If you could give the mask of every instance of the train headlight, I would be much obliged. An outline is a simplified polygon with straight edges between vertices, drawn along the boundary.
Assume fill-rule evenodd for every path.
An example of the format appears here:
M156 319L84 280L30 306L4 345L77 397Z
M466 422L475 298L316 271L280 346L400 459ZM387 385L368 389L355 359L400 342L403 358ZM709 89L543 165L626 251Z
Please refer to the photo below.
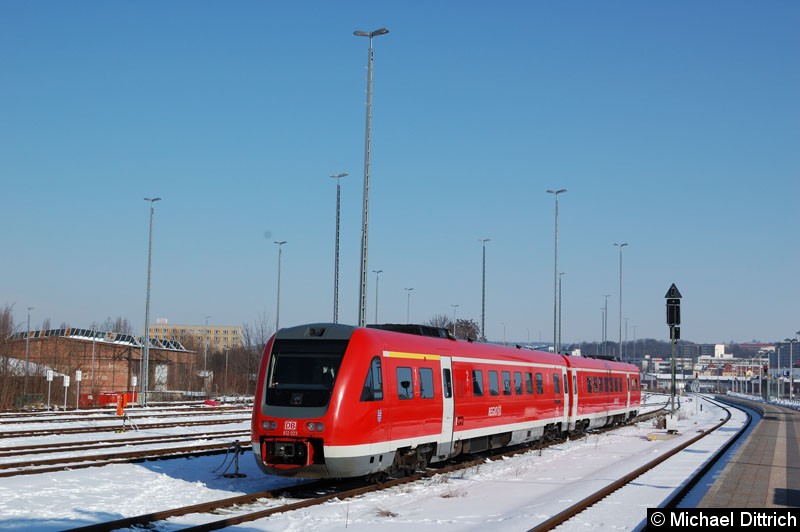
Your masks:
M308 422L306 425L307 430L310 432L322 432L324 429L324 424L321 422Z
M266 430L276 430L277 426L277 422L273 420L267 420L262 422L262 428Z

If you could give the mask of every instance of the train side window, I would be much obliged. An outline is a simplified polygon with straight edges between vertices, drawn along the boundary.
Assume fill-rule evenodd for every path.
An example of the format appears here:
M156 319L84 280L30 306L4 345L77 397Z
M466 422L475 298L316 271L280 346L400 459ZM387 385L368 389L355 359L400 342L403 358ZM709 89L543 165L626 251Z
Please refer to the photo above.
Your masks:
M561 393L560 386L560 377L559 375L554 373L553 376L554 392L557 396Z
M443 394L445 398L452 398L452 385L451 370L446 368L443 371Z
M577 386L577 377L573 373L572 378L573 394L576 395L577 395L578 391Z
M411 368L405 367L397 367L397 375L398 397L402 400L413 399L412 374Z
M420 398L424 399L433 398L434 396L434 391L433 370L430 368L419 368L420 382Z
M533 393L533 382L532 375L530 372L526 372L525 377L526 394L532 395Z
M595 375L592 379L593 379L593 390L594 392L598 392L600 391L598 383L598 379Z
M497 371L493 370L488 371L489 381L489 395L496 396L500 395L499 384L499 380Z
M520 396L523 392L522 391L522 376L521 372L514 372L514 383L515 393Z
M511 375L509 371L503 371L502 373L503 391L503 395L511 395L512 391L511 390Z
M483 388L484 388L482 372L481 370L472 370L473 394L475 396L483 396Z
M374 357L372 360L371 365L362 390L361 401L374 401L383 399L382 379L381 368L381 362L380 357Z
M536 393L539 394L543 394L543 377L541 373L536 373Z
M587 384L587 393L593 393L592 378L587 376L586 378Z

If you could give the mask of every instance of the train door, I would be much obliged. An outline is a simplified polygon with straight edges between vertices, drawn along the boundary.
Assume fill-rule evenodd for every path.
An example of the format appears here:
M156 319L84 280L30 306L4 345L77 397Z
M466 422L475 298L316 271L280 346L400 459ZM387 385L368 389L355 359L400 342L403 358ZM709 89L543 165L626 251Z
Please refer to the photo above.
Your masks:
M630 410L631 398L631 378L630 374L626 374L625 377L627 382L626 401L626 412Z
M561 372L562 388L561 392L564 406L561 424L563 432L569 430L569 425L571 410L571 400L570 389L572 388L571 383L568 379L567 371L565 367L561 367Z
M569 400L569 430L574 430L575 428L577 416L578 394L577 372L575 368L570 368L568 374L570 395Z
M448 455L452 452L453 446L453 432L454 398L451 357L441 356L442 386L443 407L442 416L442 432L439 441L438 449L436 454L440 456Z

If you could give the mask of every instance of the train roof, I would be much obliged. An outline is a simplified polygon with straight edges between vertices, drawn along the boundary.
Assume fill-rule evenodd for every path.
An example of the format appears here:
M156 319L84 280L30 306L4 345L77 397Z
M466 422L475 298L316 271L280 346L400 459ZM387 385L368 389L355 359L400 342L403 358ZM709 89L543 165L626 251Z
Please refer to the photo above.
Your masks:
M638 370L635 366L616 360L605 358L573 356L525 348L519 345L513 346L474 342L470 340L457 340L444 328L412 324L371 324L364 328L349 325L328 323L315 323L279 329L275 339L297 339L316 338L330 340L350 340L357 331L369 338L383 339L392 338L405 350L417 350L421 352L434 350L441 354L452 353L458 349L458 355L472 358L493 357L524 362L532 362L562 364L566 361L569 366L597 369Z

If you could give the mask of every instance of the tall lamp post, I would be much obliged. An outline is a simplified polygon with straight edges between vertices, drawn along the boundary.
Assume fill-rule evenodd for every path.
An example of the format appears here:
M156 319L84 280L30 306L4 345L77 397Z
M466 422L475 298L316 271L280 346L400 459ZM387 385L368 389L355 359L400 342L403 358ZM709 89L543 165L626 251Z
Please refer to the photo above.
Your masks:
M282 245L288 242L286 241L274 241L274 243L278 245L278 261L277 284L276 321L275 333L279 330L280 297L281 277L281 267Z
M27 325L26 336L25 359L25 374L23 396L23 400L26 400L27 392L27 385L29 374L29 349L30 327L30 313L35 307L27 307Z
M147 403L147 394L149 382L149 324L150 302L151 278L151 268L152 246L153 229L154 203L162 199L159 197L155 198L143 198L150 203L149 234L148 259L146 293L146 303L144 333L144 342L142 358L142 362L140 365L140 376L139 380L141 397L140 404L145 407Z
M615 243L613 244L619 248L619 342L618 346L620 359L622 359L622 290L622 251L623 247L627 246L627 243Z
M379 278L380 272L381 274L383 270L373 270L373 271L376 275L375 299L375 324L379 323L378 322L378 294L379 282Z
M560 352L561 346L562 320L562 286L563 282L562 277L566 272L560 272L558 275L558 328L557 345L558 349L555 351L556 353Z
M413 288L404 288L407 292L407 324L410 323L410 299L411 291L413 291Z
M485 342L486 341L485 332L485 296L486 292L485 288L486 272L486 242L490 241L490 239L487 238L483 239L478 239L478 241L482 243L483 252L482 253L483 257L482 278L482 294L481 317L481 333L482 341Z
M333 322L338 324L338 297L339 275L339 263L340 253L339 255L340 243L340 178L350 175L347 173L341 173L336 175L330 175L330 177L336 179L336 216L335 239L335 262L334 283Z
M355 36L369 37L368 64L366 114L365 141L364 172L363 197L360 274L359 301L358 325L363 328L366 324L367 270L368 258L368 231L369 189L371 141L372 88L373 68L373 37L389 33L389 29L381 28L371 32L354 31Z
M611 295L604 295L605 301L603 312L603 335L602 333L603 341L603 355L607 357L607 347L608 339L607 335L608 317L608 299Z
M456 308L460 306L459 304L451 304L451 307L453 307L453 336L456 337Z
M557 190L547 190L546 192L554 195L555 201L555 211L554 240L555 244L554 249L554 288L553 321L553 344L554 352L557 352L557 344L558 340L557 335L557 313L558 303L557 299L558 285L558 195L567 191L566 189L561 189Z
M785 341L789 342L790 346L789 365L789 400L792 401L793 399L793 344L799 340L792 338L786 338ZM797 335L800 335L800 331L798 331Z

